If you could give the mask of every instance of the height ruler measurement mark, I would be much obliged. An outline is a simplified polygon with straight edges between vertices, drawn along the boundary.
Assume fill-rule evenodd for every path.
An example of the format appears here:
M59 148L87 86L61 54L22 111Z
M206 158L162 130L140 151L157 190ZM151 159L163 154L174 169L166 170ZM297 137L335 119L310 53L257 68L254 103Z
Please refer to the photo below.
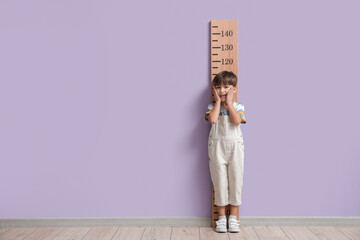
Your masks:
M237 20L211 20L211 32L210 36L211 40L211 82L213 81L213 77L218 73L224 70L231 71L238 75L238 59L237 55L238 51L238 47L237 45L238 39ZM212 95L212 101L214 101L213 94ZM237 96L235 101L237 102Z

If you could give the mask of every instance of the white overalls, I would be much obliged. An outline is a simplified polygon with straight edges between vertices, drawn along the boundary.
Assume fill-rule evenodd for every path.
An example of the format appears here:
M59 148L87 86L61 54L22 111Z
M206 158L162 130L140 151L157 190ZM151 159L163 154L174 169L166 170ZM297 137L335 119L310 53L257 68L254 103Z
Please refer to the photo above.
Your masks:
M243 182L244 162L244 148L243 137L240 125L237 126L233 124L227 110L221 108L218 121L212 125L209 136L208 143L209 166L210 170L211 179L214 186L214 204L218 206L224 206L230 204L238 207L241 203L241 194ZM234 102L234 106L244 121L241 123L246 123L243 112L245 107L242 104ZM207 114L211 112L213 105L210 103Z

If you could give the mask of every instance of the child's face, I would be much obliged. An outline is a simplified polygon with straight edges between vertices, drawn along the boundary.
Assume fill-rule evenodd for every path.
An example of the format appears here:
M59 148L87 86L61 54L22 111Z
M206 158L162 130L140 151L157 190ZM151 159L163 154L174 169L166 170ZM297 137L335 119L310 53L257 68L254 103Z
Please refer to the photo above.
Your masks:
M226 101L226 97L231 88L234 88L234 86L230 85L222 85L220 86L215 86L215 89L217 93L220 98L221 102L225 102Z

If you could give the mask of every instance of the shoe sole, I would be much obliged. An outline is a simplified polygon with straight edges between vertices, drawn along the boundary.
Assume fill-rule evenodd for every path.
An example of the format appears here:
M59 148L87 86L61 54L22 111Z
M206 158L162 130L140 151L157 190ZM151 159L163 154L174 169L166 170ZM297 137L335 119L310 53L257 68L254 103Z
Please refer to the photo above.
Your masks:
M221 230L219 230L215 229L216 232L221 233L226 233L227 231L227 229Z
M234 233L236 233L240 231L239 229L230 229L229 227L229 232Z

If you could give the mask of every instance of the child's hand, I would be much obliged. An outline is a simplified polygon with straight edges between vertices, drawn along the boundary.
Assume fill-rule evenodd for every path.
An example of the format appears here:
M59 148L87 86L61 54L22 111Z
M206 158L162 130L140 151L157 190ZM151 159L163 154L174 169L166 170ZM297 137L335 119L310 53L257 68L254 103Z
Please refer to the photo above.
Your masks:
M220 101L220 99L219 95L218 95L216 90L214 86L213 87L214 93L214 97L216 102Z
M226 99L226 103L230 105L231 105L233 104L233 100L235 92L235 88L233 87L232 86L227 94Z

